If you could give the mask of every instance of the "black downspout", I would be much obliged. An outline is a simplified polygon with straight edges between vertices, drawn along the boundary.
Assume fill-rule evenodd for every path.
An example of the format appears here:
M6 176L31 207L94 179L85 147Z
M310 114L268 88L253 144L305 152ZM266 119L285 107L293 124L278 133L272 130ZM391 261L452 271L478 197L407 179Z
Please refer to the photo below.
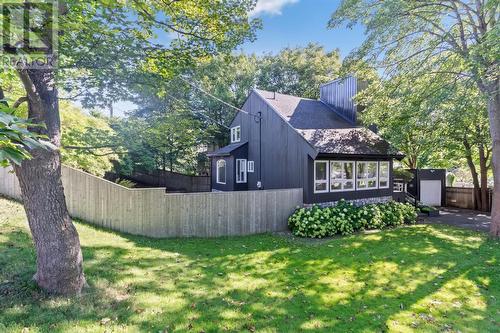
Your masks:
M259 118L259 180L261 185L260 189L263 189L262 178L262 118L262 114L259 110L258 114Z
M210 192L212 192L213 188L212 181L213 181L212 164L213 160L212 162L212 157L209 157L209 168L210 184Z
M416 188L415 205L415 207L418 207L418 202L421 201L420 194L420 174L419 169L415 169L416 179L416 185L415 183Z

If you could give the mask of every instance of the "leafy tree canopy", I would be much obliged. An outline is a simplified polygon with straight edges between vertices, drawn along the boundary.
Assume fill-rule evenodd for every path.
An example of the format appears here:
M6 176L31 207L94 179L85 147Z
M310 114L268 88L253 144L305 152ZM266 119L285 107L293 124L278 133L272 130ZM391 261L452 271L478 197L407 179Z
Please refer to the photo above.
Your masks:
M7 107L0 101L0 167L6 167L10 164L20 165L23 160L32 158L28 150L36 148L53 149L49 144L40 142L41 137L29 131L28 126L32 125L29 122L14 115L14 110Z
M255 30L261 26L259 19L249 19L248 12L255 6L255 0L201 1L192 0L182 1L149 1L145 0L123 1L102 1L90 2L82 0L66 1L66 13L60 17L60 25L63 32L60 42L60 82L69 96L80 96L85 106L107 106L114 101L130 98L136 84L148 82L153 78L160 80L169 79L190 67L217 54L230 52L239 44L255 38ZM158 38L168 39L168 43L157 43Z
M68 103L61 104L62 144L61 153L63 163L101 177L108 171L111 171L113 167L112 161L118 161L120 156L115 153L121 151L121 148L116 145L116 133L109 125L107 120L97 114L86 114L78 108Z

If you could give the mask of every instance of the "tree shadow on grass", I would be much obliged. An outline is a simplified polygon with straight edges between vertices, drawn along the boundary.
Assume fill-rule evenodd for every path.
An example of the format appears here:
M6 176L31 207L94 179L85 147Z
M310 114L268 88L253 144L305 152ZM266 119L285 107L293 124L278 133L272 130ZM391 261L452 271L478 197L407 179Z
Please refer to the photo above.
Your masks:
M48 295L38 288L32 279L36 269L36 258L31 238L26 230L18 229L3 234L0 243L0 332L19 332L26 327L45 332L65 332L74 331L74 322L91 322L98 329L102 326L101 321L105 317L114 318L119 315L124 322L132 312L128 310L131 305L127 297L110 286L92 285L78 297L55 297ZM117 258L124 253L113 248L114 258Z
M484 261L498 263L498 251L484 250L499 243L488 242L469 232L455 229L432 227L414 227L386 231L373 235L357 236L334 241L324 246L298 246L292 242L270 236L205 240L174 240L154 241L134 236L126 237L138 247L176 255L187 264L169 268L167 274L157 269L153 271L151 281L136 286L140 291L157 290L162 295L178 292L185 305L170 313L170 320L153 319L143 328L159 328L168 324L185 328L192 325L203 330L231 329L238 330L254 326L263 330L314 330L335 331L386 330L391 319L395 330L402 316L403 326L414 325L437 331L452 328L454 317L460 317L459 327L465 332L467 327L489 328L488 318L494 318L495 308L488 311L482 304L476 307L465 304L453 309L447 302L443 307L448 307L443 315L439 309L426 313L419 304L435 294L437 298L448 297L447 285L469 281L471 285L451 296L460 300L468 297L471 292L479 293L478 300L489 299L492 293L478 286L486 279L494 284L495 271L482 269ZM164 266L166 258L159 257L124 264L131 267L156 268ZM492 292L498 296L498 286L491 286ZM201 303L203 310L188 307ZM496 302L484 305L496 307ZM466 239L475 239L470 245ZM165 284L171 278L174 284ZM432 299L437 304L444 302Z
M427 331L458 330L463 332L492 331L499 326L494 320L499 310L495 297L500 297L498 242L488 241L478 234L446 227L420 226L390 230L368 235L358 235L309 246L271 235L212 239L168 239L158 240L110 232L83 226L82 240L87 278L92 287L91 295L52 305L50 300L32 301L29 296L13 299L0 317L8 324L15 323L45 327L48 331L64 331L68 326L57 324L62 321L68 325L91 326L96 330L103 329L99 321L107 316L112 322L103 324L108 328L132 327L141 331L187 331L200 332L239 331L290 332L302 331L347 332L376 332L390 330L417 329ZM87 239L97 232L104 238L100 241ZM25 243L26 239L12 239L13 243ZM29 307L19 307L19 303L28 303ZM28 267L33 264L23 262Z

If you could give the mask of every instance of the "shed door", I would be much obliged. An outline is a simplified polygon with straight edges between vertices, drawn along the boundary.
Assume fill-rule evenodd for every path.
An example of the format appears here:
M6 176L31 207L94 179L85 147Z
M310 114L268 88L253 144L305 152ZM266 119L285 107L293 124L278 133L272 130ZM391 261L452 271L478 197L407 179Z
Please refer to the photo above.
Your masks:
M441 201L442 195L441 191L442 189L442 185L440 180L420 180L420 200L423 204L431 206L441 206Z

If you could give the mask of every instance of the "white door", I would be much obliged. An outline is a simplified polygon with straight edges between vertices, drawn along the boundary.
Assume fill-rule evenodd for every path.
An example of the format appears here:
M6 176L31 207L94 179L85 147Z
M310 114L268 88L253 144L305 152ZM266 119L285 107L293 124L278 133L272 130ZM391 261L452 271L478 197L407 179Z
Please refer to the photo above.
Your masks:
M246 183L247 181L247 160L245 159L236 159L236 183Z
M440 180L420 180L420 200L423 204L431 206L441 206L441 195L442 185Z

